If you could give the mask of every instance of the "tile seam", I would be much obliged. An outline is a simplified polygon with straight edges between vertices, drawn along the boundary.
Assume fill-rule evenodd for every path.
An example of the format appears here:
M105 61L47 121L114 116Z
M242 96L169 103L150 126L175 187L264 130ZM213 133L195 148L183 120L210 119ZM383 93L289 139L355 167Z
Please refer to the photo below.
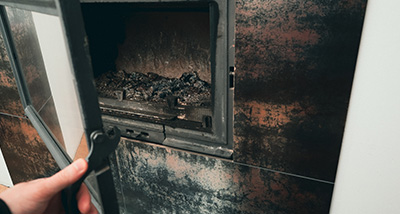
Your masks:
M310 177L296 174L292 173L284 172L282 171L265 168L258 166L251 165L243 163L237 162L233 162L233 163L244 166L249 167L255 168L271 172L276 173L277 173L290 176L299 178L313 181L327 184L334 185L334 182L320 179Z
M2 112L0 112L0 115L6 116L15 117L23 119L28 119L24 116L20 116L6 113Z

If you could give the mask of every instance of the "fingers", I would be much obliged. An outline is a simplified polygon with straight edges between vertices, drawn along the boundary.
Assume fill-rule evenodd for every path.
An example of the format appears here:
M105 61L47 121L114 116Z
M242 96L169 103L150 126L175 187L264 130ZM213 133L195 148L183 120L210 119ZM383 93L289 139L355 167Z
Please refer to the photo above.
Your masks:
M87 187L83 184L77 194L78 208L81 213L86 214L98 213L97 210L91 202L91 199L89 191Z
M45 183L44 181L44 183L43 189L44 187L44 193L48 195L50 197L59 192L68 186L72 184L81 178L87 170L88 166L87 162L83 159L78 159L68 166L62 170L51 177L47 178Z

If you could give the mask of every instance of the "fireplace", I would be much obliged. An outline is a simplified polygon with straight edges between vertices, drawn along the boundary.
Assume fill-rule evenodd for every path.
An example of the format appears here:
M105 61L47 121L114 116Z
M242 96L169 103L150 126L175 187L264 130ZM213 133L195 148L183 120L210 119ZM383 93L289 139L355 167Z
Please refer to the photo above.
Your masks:
M196 1L110 1L104 2L84 0L81 5L87 34L95 79L104 124L118 126L124 137L166 145L203 153L229 158L232 154L233 96L234 84L234 6L227 0L206 1L202 0Z

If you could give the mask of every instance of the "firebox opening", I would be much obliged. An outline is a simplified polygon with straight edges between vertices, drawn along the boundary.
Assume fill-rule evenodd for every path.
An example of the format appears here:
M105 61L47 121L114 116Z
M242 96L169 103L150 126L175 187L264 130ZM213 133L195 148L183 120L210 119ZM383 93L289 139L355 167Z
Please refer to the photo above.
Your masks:
M217 13L213 12L217 5L213 2L165 2L163 3L112 3L82 4L82 9L91 52L94 74L103 113L116 116L130 117L139 120L176 127L211 132L213 112L213 86L215 58L216 28L218 17Z
M233 108L234 42L234 1L221 0L102 0L81 0L81 5L94 73L104 125L118 126L124 137L136 139L223 157L232 157L233 133Z

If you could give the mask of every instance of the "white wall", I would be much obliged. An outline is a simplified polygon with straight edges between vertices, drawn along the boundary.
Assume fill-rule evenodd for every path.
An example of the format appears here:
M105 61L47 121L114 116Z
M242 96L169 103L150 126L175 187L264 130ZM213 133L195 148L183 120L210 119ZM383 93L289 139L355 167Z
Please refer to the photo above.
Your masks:
M0 148L0 184L8 187L13 186L13 182L12 181L7 167L1 150Z
M358 59L342 147L330 213L338 214L400 213L400 0L369 0Z

